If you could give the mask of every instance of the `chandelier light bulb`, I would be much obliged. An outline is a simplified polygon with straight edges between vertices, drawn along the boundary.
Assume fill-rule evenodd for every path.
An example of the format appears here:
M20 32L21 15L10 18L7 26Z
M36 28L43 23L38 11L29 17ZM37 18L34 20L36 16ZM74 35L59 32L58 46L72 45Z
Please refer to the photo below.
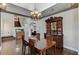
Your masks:
M31 15L35 14L33 13L35 12L31 12Z
M38 13L38 18L40 16Z
M37 15L32 15L35 17Z
M38 14L38 11L35 11L35 14Z
M38 13L38 17L41 16L41 13Z

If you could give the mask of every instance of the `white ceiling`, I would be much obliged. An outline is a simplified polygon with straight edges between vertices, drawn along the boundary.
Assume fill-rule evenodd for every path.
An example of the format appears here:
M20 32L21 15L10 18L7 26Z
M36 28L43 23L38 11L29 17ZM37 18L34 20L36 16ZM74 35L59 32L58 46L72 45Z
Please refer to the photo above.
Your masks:
M20 7L27 9L26 12L28 10L29 11L27 16L31 16L30 13L30 12L34 10L34 7L36 7L37 11L41 12L42 14L41 18L42 17L45 17L51 15L61 12L67 10L74 8L77 8L78 6L78 4L76 3L71 4L73 3L11 3L13 4Z
M42 11L56 4L57 3L13 3L13 4L26 9L33 11L36 6L36 8L37 10L41 12Z

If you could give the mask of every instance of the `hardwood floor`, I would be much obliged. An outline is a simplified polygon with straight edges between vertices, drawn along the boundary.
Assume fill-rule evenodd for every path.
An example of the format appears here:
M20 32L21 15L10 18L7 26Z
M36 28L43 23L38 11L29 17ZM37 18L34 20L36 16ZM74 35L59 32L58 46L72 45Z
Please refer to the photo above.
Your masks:
M15 39L12 37L9 38L5 38L2 40L2 44L1 55L21 55L22 53L22 48L21 50L22 46L21 40L17 40L17 41L16 43L16 39Z
M15 55L16 54L15 51L15 40L11 40L10 38L9 41L7 37L6 39L2 41L2 44L1 55Z
M2 42L2 48L0 52L1 55L22 55L22 44L21 40L17 40L17 42L15 39L11 38L9 39L8 37L6 40L5 38ZM56 54L55 55L77 55L79 53L76 52L65 48L61 49L57 48L56 50ZM52 54L49 48L49 51L47 51L47 55L54 55L53 52L52 50Z
M60 48L56 48L56 54L55 55L77 55L78 54L77 52L70 50L66 48L60 49ZM51 53L48 54L48 55L51 55ZM54 55L54 53L52 55ZM49 52L51 52L49 51Z

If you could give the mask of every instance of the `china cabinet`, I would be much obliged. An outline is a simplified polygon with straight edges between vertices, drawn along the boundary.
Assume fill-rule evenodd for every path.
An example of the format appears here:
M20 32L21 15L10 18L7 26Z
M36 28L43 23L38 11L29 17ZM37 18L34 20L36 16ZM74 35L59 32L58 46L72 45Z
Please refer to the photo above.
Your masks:
M62 48L63 46L63 26L62 19L64 18L60 17L50 17L50 18L46 20L46 35L48 35L52 36L53 40L56 41L56 45L58 48Z

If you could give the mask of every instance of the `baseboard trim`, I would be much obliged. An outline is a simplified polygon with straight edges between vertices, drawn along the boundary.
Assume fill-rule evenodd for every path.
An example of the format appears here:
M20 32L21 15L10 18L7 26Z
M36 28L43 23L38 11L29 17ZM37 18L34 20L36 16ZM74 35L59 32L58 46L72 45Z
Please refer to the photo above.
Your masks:
M78 52L78 49L77 49L67 46L64 45L64 49L65 48Z
M5 36L3 37L2 38L2 42L10 41L15 39L15 37L11 36Z
M2 38L9 38L14 36L4 36L0 38L4 39Z

